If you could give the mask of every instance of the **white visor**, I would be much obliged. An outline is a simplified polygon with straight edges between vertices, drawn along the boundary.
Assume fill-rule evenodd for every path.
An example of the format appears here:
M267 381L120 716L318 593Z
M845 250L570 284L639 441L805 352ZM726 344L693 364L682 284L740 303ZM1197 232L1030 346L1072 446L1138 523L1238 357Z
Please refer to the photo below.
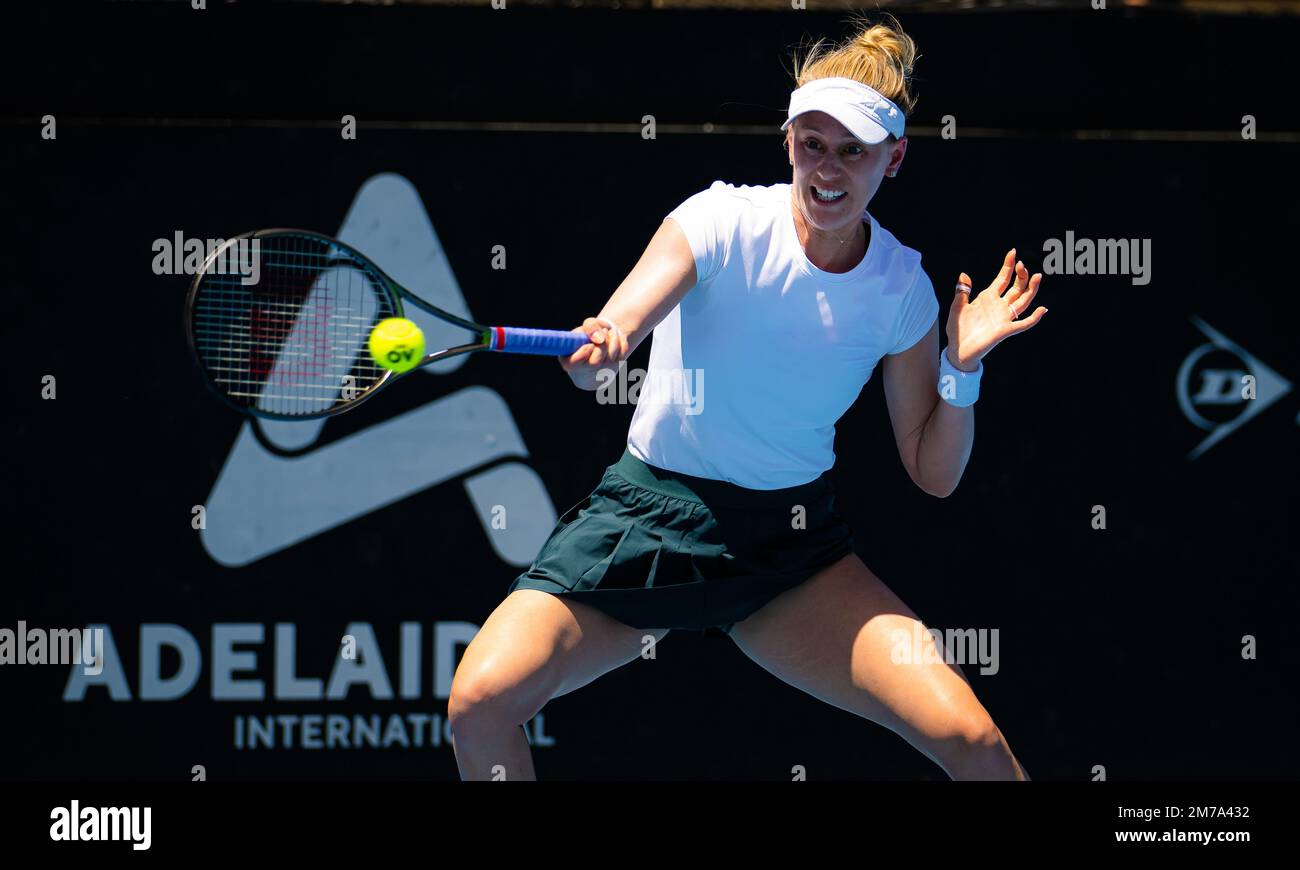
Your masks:
M780 129L786 130L798 115L812 111L823 111L846 127L854 137L867 144L876 144L883 141L891 134L901 140L905 129L905 115L898 106L877 91L853 79L842 77L831 77L815 80L792 91L787 120Z

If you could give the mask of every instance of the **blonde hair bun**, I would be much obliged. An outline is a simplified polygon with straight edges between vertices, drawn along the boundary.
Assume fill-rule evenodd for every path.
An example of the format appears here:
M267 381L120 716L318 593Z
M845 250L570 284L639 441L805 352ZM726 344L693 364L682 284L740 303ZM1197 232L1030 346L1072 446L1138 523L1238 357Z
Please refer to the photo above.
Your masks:
M913 69L918 56L916 44L891 14L883 13L883 21L873 22L864 16L855 19L858 31L840 44L826 47L823 40L817 40L802 63L795 57L795 80L797 88L821 78L842 77L853 79L874 89L898 105L907 117L911 115L917 102L912 83Z

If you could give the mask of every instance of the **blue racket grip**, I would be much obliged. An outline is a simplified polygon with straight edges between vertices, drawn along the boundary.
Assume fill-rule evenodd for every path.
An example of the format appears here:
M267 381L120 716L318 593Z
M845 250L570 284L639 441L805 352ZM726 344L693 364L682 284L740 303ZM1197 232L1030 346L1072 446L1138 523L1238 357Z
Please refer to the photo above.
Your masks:
M542 355L569 355L588 342L586 334L557 330L514 327L491 327L489 349L500 352Z

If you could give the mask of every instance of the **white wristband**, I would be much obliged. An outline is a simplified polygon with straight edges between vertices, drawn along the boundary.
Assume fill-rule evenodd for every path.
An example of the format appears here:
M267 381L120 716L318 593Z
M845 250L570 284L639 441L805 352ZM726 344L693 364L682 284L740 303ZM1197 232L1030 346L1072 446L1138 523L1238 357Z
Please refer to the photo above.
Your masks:
M977 402L979 391L979 383L983 370L982 360L975 372L966 372L958 369L950 363L945 351L941 350L939 367L940 371L937 386L937 391L943 400L956 407L967 407Z

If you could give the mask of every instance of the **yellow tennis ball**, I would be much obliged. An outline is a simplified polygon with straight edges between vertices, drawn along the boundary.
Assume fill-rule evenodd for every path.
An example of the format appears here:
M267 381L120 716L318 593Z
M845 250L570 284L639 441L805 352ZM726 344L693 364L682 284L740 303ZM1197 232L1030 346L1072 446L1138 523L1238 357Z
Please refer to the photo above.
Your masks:
M425 338L420 328L413 322L407 319L395 317L386 319L377 324L370 336L368 345L370 354L378 366L398 372L408 371L417 366L425 354Z

